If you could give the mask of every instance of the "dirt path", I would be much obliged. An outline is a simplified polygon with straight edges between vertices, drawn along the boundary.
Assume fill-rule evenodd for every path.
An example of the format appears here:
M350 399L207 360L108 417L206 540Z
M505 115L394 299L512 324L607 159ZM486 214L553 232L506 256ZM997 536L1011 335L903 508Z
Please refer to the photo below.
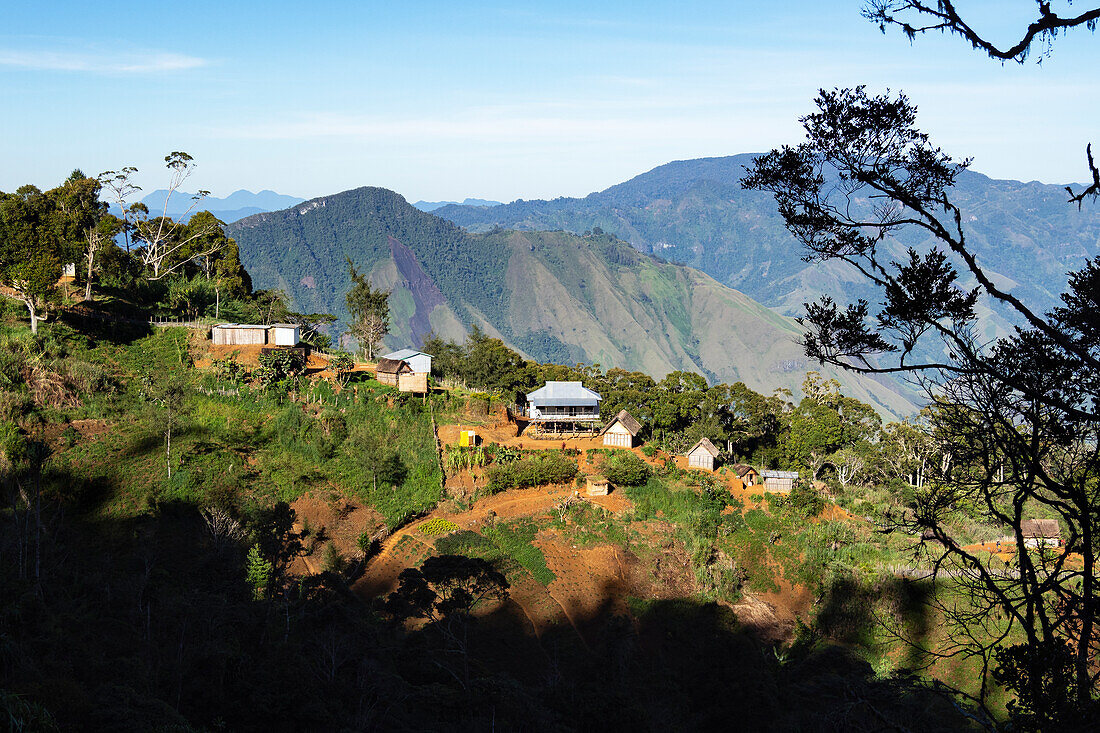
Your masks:
M560 488L549 491L543 488L505 492L479 500L469 511L454 514L438 509L400 529L384 540L380 552L371 560L363 577L354 585L353 591L366 598L374 597L391 591L396 587L397 577L404 568L417 565L434 552L434 546L416 536L419 526L432 519L442 518L453 522L463 529L473 530L489 519L492 511L496 517L508 519L535 515L549 510L562 499L573 494L573 490Z

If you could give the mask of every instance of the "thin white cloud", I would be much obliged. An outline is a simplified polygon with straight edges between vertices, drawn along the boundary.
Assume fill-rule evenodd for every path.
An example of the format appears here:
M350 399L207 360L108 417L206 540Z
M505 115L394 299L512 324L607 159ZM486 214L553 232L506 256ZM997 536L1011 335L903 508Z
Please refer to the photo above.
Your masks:
M188 70L206 65L207 61L201 58L182 54L158 52L79 52L44 50L24 50L0 49L0 67L5 67L32 70L78 72L104 74L144 74Z

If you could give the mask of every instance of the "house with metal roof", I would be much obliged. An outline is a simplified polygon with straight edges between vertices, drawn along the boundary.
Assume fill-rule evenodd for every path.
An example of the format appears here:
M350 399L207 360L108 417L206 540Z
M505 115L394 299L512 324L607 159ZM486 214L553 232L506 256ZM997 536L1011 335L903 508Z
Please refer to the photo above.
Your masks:
M411 368L413 373L422 374L431 374L432 355L412 349L402 349L382 356L381 358L397 361L405 361Z
M600 426L599 404L603 398L597 393L584 387L581 382L567 382L549 381L541 388L526 395L528 406L528 417L535 427L535 433L549 429L553 432L563 432L582 431L591 434Z
M793 489L793 485L799 476L798 472L769 470L763 470L759 473L763 479L765 491L770 492L783 492L788 493Z

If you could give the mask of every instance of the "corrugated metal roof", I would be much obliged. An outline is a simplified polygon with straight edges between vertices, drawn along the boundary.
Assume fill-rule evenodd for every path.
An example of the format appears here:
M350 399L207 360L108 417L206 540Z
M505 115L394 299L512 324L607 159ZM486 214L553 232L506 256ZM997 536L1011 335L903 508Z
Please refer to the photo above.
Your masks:
M424 352L411 349L402 349L385 355L381 358L400 360L405 360L411 357L419 355L427 356L431 359L431 355Z
M603 399L599 394L584 387L580 381L566 382L551 381L546 383L544 387L527 394L528 402L536 406L595 406Z
M761 476L766 478L797 479L799 476L798 472L767 470L759 471Z
M272 326L255 324L225 323L223 324L217 324L214 328L231 329L268 329Z

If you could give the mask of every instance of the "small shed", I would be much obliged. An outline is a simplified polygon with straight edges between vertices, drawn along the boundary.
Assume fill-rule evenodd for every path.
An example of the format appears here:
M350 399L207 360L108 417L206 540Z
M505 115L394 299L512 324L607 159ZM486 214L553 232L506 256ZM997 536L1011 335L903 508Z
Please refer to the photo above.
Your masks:
M630 448L634 446L636 437L641 428L640 424L627 410L623 409L605 426L601 432L604 446Z
M586 483L586 492L588 496L605 496L609 494L610 490L610 485L608 480L601 476L588 476Z
M794 482L799 476L798 472L786 471L782 471L765 470L760 472L766 492L775 492L788 493L792 490Z
M715 461L719 454L718 450L709 439L704 437L691 448L686 454L688 461L688 467L693 468L701 468L710 471L714 471Z
M742 481L743 485L747 487L756 485L759 481L759 474L753 467L747 464L736 464L732 467L737 477Z
M276 346L296 346L300 340L300 327L295 324L280 323L271 325L269 332L269 343Z
M402 392L409 392L419 394L426 394L428 391L428 373L400 373L398 380L398 389Z
M406 361L384 358L380 358L377 363L376 372L376 377L379 382L390 386L399 387L399 382L401 375L407 374L411 375L413 371Z
M412 349L402 349L385 355L381 358L401 361L405 361L411 368L414 373L419 374L430 374L432 365L432 356L423 352Z
M1021 530L1025 546L1035 548L1043 546L1057 547L1061 546L1061 536L1059 524L1056 519L1037 519L1033 520L1024 520L1021 524Z
M230 323L214 325L211 334L213 345L266 345L268 341L268 333L270 326L265 325Z

